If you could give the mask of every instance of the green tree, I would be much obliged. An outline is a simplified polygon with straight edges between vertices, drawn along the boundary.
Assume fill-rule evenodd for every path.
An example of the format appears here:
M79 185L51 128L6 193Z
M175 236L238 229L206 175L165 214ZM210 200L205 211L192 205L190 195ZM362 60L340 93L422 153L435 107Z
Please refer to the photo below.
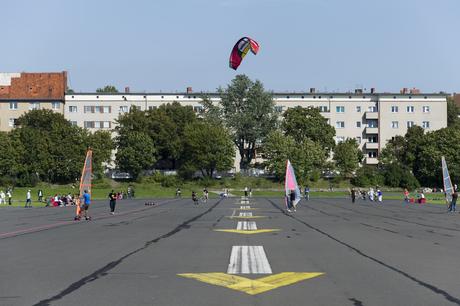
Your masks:
M362 153L355 139L348 138L345 141L338 143L334 149L334 160L336 164L337 168L340 172L342 176L347 177L352 177L355 171L358 167L362 159Z
M96 91L98 93L118 93L118 91L116 87L112 85L106 85L105 87L101 88L97 88Z
M11 134L4 132L0 132L0 185L4 186L9 184L14 183L14 179L22 172L23 168L21 161L21 157L24 153L24 148L21 142L14 140Z
M415 171L417 164L416 160L419 153L420 148L424 138L424 129L419 126L411 126L407 131L404 137L400 136L396 136L394 139L390 140L386 146L382 151L380 156L380 160L381 164L390 164L396 162L398 162L412 171L416 172Z
M80 176L82 164L85 156L87 137L86 131L73 125L61 115L50 110L33 110L21 116L18 120L19 127L11 132L11 134L14 140L20 142L25 149L21 157L21 161L25 177L35 177L41 180L54 183L66 183L71 182Z
M110 131L97 130L96 132L88 134L87 146L93 150L93 171L98 177L102 177L103 173L103 165L107 164L111 161L112 151L115 147L114 141L112 139Z
M286 161L290 160L295 170L297 179L300 184L307 184L307 182L317 176L317 171L324 167L326 158L323 152L323 148L317 143L307 138L303 142L299 143L291 136L286 136L280 131L275 130L270 133L264 144L263 150L267 168L280 180L284 180L286 167Z
M391 164L397 162L404 162L406 159L406 151L407 143L405 137L399 135L391 139L382 150L379 157L379 162L383 165Z
M187 169L187 171L194 170L199 170L204 177L210 178L215 171L225 171L232 168L234 159L234 146L231 138L229 134L223 126L214 124L206 121L199 121L188 125L185 129L185 150L187 154L184 165Z
M222 121L229 130L241 157L240 166L241 169L247 169L254 158L256 151L272 129L275 127L277 118L274 109L274 101L271 93L265 91L262 83L258 80L254 82L244 75L237 75L226 89L219 88L218 91L222 102L218 106L212 103L210 99L204 98L202 103L206 110L206 117L214 122Z
M456 105L454 100L453 97L449 96L451 97L447 97L447 126L449 127L454 125L458 125L460 122L460 120L458 116L460 115L460 110L458 106Z
M458 154L460 147L460 130L454 127L450 128L446 128L427 133L420 142L418 153L416 157L416 165L414 168L414 174L422 185L427 186L435 186L439 187L443 186L442 180L441 163L441 157L445 156L452 182L456 183L460 182L460 154Z
M132 132L125 133L116 137L117 152L116 155L116 166L122 171L130 173L134 179L138 179L143 170L152 169L156 161L156 150L153 142L149 135L143 132L131 131Z
M351 183L356 186L363 187L378 186L383 184L384 183L384 179L381 172L378 168L370 166L364 166L357 169L355 176L351 179Z
M386 186L406 188L410 190L416 189L421 186L415 177L408 168L404 166L397 162L390 164L385 166L383 170L384 176L384 182Z
M124 135L133 131L141 132L147 134L152 140L156 149L157 153L156 159L157 163L156 167L162 169L178 169L186 152L184 152L184 136L185 126L196 122L196 116L191 106L181 106L178 102L173 102L175 103L162 105L157 109L142 111L136 107L131 108L129 112L119 117L117 121L118 123L116 130L119 135Z
M301 142L308 138L321 145L325 150L325 154L329 154L329 151L334 148L335 144L334 138L335 134L335 129L327 123L327 119L322 116L318 108L308 107L310 108L303 108L299 106L292 108L290 108L284 112L283 117L284 118L281 125L286 135L292 136L296 142Z
M197 119L192 107L190 106L181 106L178 102L174 102L171 104L165 104L154 110L149 113L149 132L159 153L159 159L162 161L166 168L173 169L178 169L183 161L181 160L188 154L184 152L185 138L184 134L187 125L195 123Z

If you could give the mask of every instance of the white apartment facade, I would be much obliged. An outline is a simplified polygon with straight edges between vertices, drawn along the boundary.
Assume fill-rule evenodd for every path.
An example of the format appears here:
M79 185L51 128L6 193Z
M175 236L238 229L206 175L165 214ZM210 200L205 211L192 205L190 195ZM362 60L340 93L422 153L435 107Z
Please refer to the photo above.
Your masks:
M378 163L378 155L387 142L397 135L404 135L409 127L413 125L419 125L427 131L431 131L447 127L447 100L446 95L438 94L386 94L364 93L274 93L275 108L280 114L289 108L300 106L305 107L316 107L320 109L321 113L336 130L336 143L349 138L356 139L365 156L365 164L374 165ZM166 103L178 102L182 105L191 105L196 113L203 112L201 93L118 93L114 94L100 93L78 93L65 95L64 116L74 124L92 131L99 129L112 130L116 125L116 120L119 115L129 111L131 106L135 106L143 110L155 108ZM216 93L205 93L213 102L217 103L221 100ZM234 165L238 165L238 157Z

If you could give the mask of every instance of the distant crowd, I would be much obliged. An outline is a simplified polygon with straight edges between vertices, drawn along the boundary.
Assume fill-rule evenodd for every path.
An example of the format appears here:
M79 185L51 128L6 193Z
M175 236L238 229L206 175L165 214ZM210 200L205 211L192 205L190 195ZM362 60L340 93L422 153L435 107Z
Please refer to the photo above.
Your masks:
M37 202L42 203L46 203L45 207L63 207L72 205L76 205L77 201L81 195L70 192L66 194L59 194L57 193L53 195L45 197L42 189L37 190ZM8 205L12 205L13 199L13 188L8 188L6 192L0 189L0 204ZM127 191L112 192L116 200L131 199L135 197L134 189L132 187L128 187ZM25 208L32 207L32 198L31 191L30 189L26 191L25 204Z

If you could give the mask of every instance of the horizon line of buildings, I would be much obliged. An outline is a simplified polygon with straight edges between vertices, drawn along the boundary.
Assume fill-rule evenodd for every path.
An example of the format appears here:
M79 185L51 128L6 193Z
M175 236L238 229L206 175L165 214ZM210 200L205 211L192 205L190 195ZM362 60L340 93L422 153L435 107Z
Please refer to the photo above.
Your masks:
M275 111L281 114L290 107L316 107L336 131L335 141L339 142L349 138L356 139L365 156L364 164L377 165L379 153L389 140L398 135L404 135L409 127L417 124L429 132L447 127L447 93L422 93L416 89L404 89L397 93L378 93L373 89L367 93L359 89L352 93L339 93L317 92L312 87L308 92L272 93L275 104ZM154 109L165 103L177 102L185 106L191 106L197 114L203 113L202 95L206 94L212 101L218 103L220 98L217 92L195 93L190 86L183 93L131 93L127 87L124 93L100 93L96 92L82 93L66 93L67 85L67 72L57 73L0 73L0 131L7 131L15 128L15 120L27 111L35 109L51 109L62 114L73 124L91 131L100 129L113 130L119 115L128 112L131 106L135 106L142 110ZM235 166L239 165L239 157L236 153Z

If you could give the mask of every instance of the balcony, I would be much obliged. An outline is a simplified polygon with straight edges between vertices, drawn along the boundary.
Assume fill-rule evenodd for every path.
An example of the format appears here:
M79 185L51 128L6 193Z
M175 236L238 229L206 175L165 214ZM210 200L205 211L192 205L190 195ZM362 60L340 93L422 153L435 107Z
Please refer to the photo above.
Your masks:
M379 117L379 113L377 112L366 112L365 114L365 118L368 119L378 119Z
M365 162L365 164L370 165L377 165L378 163L378 158L376 158L366 157Z
M365 147L367 149L379 149L379 143L377 142L366 142Z
M379 130L378 131L378 127L366 127L365 132L367 134L378 134Z

